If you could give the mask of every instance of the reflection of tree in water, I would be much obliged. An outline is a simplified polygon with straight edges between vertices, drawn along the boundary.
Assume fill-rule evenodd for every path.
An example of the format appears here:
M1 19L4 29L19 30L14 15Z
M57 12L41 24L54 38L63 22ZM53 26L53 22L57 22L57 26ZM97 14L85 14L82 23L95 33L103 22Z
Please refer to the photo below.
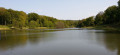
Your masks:
M4 49L4 50L18 46L22 46L26 44L27 36L25 35L18 35L16 36L17 33L14 31L1 31L1 36L0 45L0 49ZM6 35L6 33L7 33L7 34Z
M34 34L32 35L27 35L29 36L28 39L29 37L28 42L31 44L38 44L41 38L42 37L38 34Z
M118 51L118 55L120 55L120 34L118 33L105 33L104 36L104 42L106 46L106 48L112 51L118 50L116 51Z
M0 31L0 36L1 34L0 41L0 50L8 50L9 48L13 48L21 46L25 46L27 43L28 42L31 44L38 44L42 38L45 38L49 36L49 34L44 33L40 34L40 32L45 32L40 30L11 30L9 31ZM50 31L45 31L46 32L52 32ZM51 34L50 33L50 35L51 35Z
M10 31L1 31L1 36L0 45L0 49L5 50L9 49L10 48L14 48L20 46L25 46L27 42L28 39L30 39L28 34L27 36L28 31L25 31L21 30L23 31L17 30L14 30ZM40 39L35 38L37 39L35 39L36 41L36 42ZM35 35L35 37L36 37L36 36ZM34 41L34 43L35 43L35 42Z
M46 32L50 32L59 31L57 30L31 30L27 33L29 33L28 37L29 37L28 41L29 43L35 45L33 44L38 44L39 42L44 40L50 37L51 39L53 36L53 34L46 33ZM49 38L49 40L50 40L50 39Z

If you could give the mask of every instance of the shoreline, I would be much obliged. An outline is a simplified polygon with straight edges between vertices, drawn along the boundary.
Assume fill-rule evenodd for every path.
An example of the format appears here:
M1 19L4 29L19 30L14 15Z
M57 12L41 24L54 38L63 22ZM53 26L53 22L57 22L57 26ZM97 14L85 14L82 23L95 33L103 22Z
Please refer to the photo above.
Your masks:
M112 31L119 31L120 33L120 28L118 27L105 26L90 26L88 27L82 27L80 28L91 29L101 30ZM18 28L13 28L6 26L4 26L0 25L0 30L21 30L34 29L57 29L54 27L34 27L36 28L23 27L22 29Z
M92 26L94 27L91 26L89 27L82 27L80 28L92 29L101 30L112 31L116 31L120 32L120 28L118 27L105 26Z
M6 26L4 26L0 25L0 30L21 30L34 29L50 29L47 27L37 27L33 28L23 27L22 29L20 28L13 28Z

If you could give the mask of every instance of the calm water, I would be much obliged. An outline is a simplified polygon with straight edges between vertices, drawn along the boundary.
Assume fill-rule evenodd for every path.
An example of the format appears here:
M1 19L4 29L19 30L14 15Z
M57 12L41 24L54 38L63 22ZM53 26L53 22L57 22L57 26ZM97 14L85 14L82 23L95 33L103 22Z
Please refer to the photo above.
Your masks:
M48 29L44 30L18 30L0 31L0 55L120 55L120 33L114 33L106 32L102 30L91 30L83 29L85 30L75 29L64 29L66 30L60 29L55 29L51 30Z

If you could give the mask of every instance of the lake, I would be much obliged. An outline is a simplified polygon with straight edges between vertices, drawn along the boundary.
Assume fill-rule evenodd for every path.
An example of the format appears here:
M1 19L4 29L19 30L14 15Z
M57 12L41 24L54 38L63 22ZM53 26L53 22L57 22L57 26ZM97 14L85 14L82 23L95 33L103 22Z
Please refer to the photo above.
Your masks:
M32 29L26 30L12 30L0 31L0 55L120 55L120 33L114 32L109 32L102 30L97 30L91 29L93 30L85 29L75 28L72 28L68 29L50 29L36 30Z

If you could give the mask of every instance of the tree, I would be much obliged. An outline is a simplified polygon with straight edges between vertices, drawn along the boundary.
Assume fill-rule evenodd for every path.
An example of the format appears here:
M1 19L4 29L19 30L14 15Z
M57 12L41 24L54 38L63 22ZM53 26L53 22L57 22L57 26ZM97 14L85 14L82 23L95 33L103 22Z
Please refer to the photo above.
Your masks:
M44 27L49 27L49 24L47 19L44 19L43 24Z
M48 27L54 27L54 23L53 25L52 21L48 21Z
M92 17L86 18L85 24L86 22L86 26L94 26L94 16L90 16Z
M9 21L11 17L10 13L7 11L7 9L0 7L0 24L2 25L6 25L11 21Z
M85 21L81 20L80 20L77 27L84 27L85 26L83 22Z
M103 20L104 16L103 18L104 12L100 12L96 15L95 20L95 24L98 25L102 25L103 24Z
M117 17L119 23L120 21L120 0L118 2L118 8Z
M36 27L38 27L38 23L37 22L32 20L32 21L29 22L29 27L32 29Z
M28 19L29 23L31 20L36 21L38 21L36 20L40 18L40 16L36 13L29 13L28 15Z
M63 22L59 21L57 22L56 23L56 28L64 28L64 26L65 26Z
M118 2L118 6L120 9L120 0Z
M25 26L25 23L27 18L27 14L25 12L21 11L18 13L20 13L19 18L19 23L20 21L19 26L21 28Z
M12 18L9 18L10 23L8 24L12 24L13 28L14 27L23 29L21 28L23 27L26 25L27 19L27 14L25 12L21 11L17 11L10 9L6 10L10 13L11 17Z
M106 9L105 12L104 17L105 15L104 20L105 25L106 24L109 24L118 22L118 17L117 19L118 14L117 16L118 8L118 7L114 5L115 6L111 6Z

